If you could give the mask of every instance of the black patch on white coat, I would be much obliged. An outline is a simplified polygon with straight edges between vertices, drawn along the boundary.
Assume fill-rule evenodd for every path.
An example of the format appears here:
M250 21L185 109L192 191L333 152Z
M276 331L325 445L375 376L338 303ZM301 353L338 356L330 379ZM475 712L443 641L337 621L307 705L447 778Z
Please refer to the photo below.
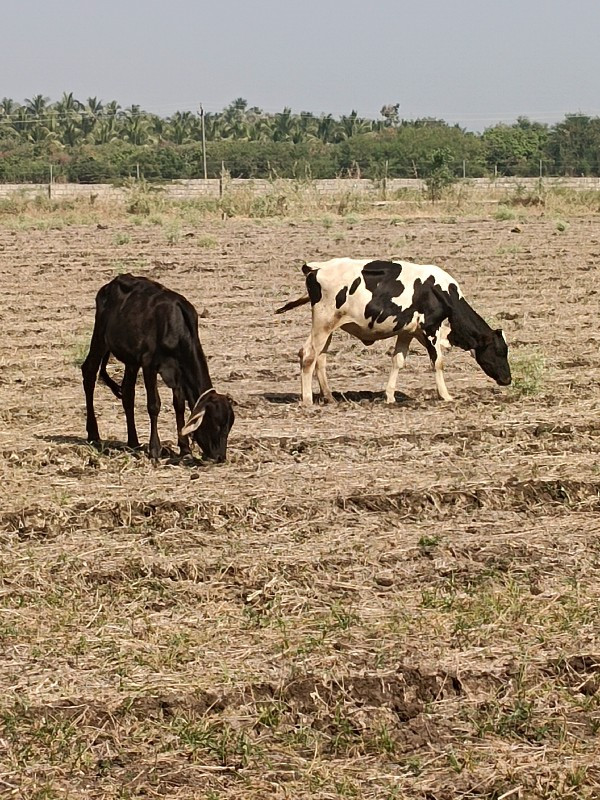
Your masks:
M441 324L448 316L447 304L448 300L447 294L438 287L434 291L435 279L432 274L424 280L416 279L413 284L413 294L408 306L401 308L391 299L402 294L406 288L400 279L402 272L402 265L393 262L375 261L364 266L362 272L366 286L373 295L365 309L365 318L370 320L369 327L373 328L376 323L382 323L391 316L394 320L394 331L400 331L413 321L415 313L421 314L423 318L422 329L427 337L436 337Z
M398 330L410 320L394 302L390 299L404 292L404 287L399 279L402 271L402 266L391 262L381 261L374 261L365 265L362 269L362 275L366 288L372 293L372 298L366 305L364 315L369 321L369 328L373 328L376 323L381 323L391 316L396 318Z
M336 295L335 300L336 309L340 309L345 303L347 298L348 287L344 286Z
M311 304L313 306L321 300L322 296L322 289L317 277L317 270L312 270L306 274L306 285Z
M354 294L355 292L358 288L360 286L361 280L360 276L353 281L353 282L350 287L349 292L350 295Z

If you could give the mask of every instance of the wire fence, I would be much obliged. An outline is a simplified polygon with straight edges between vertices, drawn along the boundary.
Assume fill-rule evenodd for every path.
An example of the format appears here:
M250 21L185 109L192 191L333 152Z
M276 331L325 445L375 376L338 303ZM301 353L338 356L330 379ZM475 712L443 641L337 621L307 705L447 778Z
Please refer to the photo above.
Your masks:
M292 195L304 187L315 195L362 195L378 201L400 197L405 193L424 191L427 187L424 179L406 178L390 178L384 181L358 178L340 178L316 180L305 182L284 178L275 180L227 178L191 179L165 182L153 188L159 190L161 197L172 200L219 200L244 192L256 197L286 193ZM134 180L123 187L109 183L88 184L60 182L0 183L0 198L44 196L54 200L123 200L140 187L154 187L142 181ZM600 177L568 178L547 177L541 178L487 177L458 180L458 186L464 185L477 194L496 196L500 198L508 192L519 194L536 193L546 189L558 188L578 190L600 191Z

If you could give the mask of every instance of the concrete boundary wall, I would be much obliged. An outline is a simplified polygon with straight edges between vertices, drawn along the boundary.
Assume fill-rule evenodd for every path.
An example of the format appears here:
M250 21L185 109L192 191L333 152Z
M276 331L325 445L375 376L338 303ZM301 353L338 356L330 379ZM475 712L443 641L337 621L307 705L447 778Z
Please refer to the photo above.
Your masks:
M265 179L230 179L222 182L218 179L190 179L155 185L155 190L172 199L218 199L222 193L229 193L241 190L263 195L278 191L283 185L298 186L298 182L287 179L279 179L274 183ZM66 183L40 184L0 183L0 199L15 196L49 196L57 200L84 198L90 200L122 200L128 196L128 190L108 184L74 184ZM483 178L465 179L464 183L472 189L483 193L499 195L519 189L526 191L538 191L540 184L544 188L559 187L580 190L600 190L600 177L564 178L503 178L495 179ZM364 179L331 179L310 181L306 187L321 194L359 193L381 197L384 191L381 182ZM421 190L425 188L424 181L419 179L394 179L387 179L385 190L387 196L401 190Z

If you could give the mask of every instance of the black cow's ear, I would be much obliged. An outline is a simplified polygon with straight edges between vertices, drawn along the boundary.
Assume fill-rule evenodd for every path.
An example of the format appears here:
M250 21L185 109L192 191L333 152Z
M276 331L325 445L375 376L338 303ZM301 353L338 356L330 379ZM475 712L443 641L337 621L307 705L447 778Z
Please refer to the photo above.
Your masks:
M204 417L206 410L205 406L197 411L195 406L190 417L187 422L183 427L181 432L183 436L186 436L198 429Z
M203 393L196 402L191 412L191 414L187 422L183 427L181 433L185 436L196 430L200 425L206 412L206 408L209 402L215 394L215 390L212 388Z

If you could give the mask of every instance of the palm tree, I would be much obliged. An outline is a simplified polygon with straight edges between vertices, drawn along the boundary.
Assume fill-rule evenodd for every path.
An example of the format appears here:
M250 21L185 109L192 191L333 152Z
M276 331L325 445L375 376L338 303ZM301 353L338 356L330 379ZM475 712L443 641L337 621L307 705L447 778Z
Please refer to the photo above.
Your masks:
M46 121L49 109L49 98L39 94L29 99L25 99L24 104L25 111L29 119L23 130L22 136L28 141L33 142L42 142L47 138L48 130L46 126Z
M141 109L139 105L134 104L125 110L122 128L124 138L132 144L141 145L148 143L151 139L150 132L150 126L148 116Z
M82 107L82 103L74 97L73 92L63 92L63 95L61 99L55 103L56 110L61 114L69 115L78 112Z
M39 94L29 99L25 99L25 107L28 114L42 120L48 109L49 98Z
M249 139L252 141L265 142L273 140L274 118L270 115L264 115L262 116L255 116L249 127Z
M334 143L337 138L337 130L338 124L331 114L321 115L317 122L317 137L325 143Z
M224 138L228 138L236 140L250 140L251 127L252 127L244 117L235 117L223 120L221 127L221 136Z
M120 139L119 135L117 122L115 116L103 116L96 125L93 130L91 136L94 144L105 144Z
M189 111L180 112L178 111L170 118L167 133L169 140L177 144L182 144L187 143L193 140L196 126L196 117Z
M240 97L233 101L225 108L221 114L221 120L220 133L222 137L240 140L246 140L250 138L250 127L246 112L247 102L245 99Z
M292 116L290 107L285 107L283 111L275 116L275 124L273 130L273 141L292 141L297 128L296 122Z
M342 139L347 139L360 134L368 132L371 128L369 121L359 117L356 111L354 110L347 116L342 116L340 119L340 134Z
M47 143L59 141L59 136L55 129L55 124L51 121L51 125L40 124L30 125L28 130L24 132L27 140L28 141L35 144L40 143Z
M233 118L237 118L245 116L246 111L247 107L247 101L243 98L239 97L231 102L222 112L224 116L228 119Z
M62 143L71 146L73 146L79 142L82 136L81 125L82 119L79 112L83 107L80 101L75 98L72 92L68 93L64 92L62 98L54 104L53 109L55 111L59 129L59 136Z
M319 121L309 112L301 112L297 117L298 136L299 135L298 141L305 141L318 139Z
M95 97L91 97L87 99L86 103L81 112L81 123L82 135L87 139L93 140L92 133L97 125L103 109L103 104Z
M0 102L0 117L10 117L16 112L17 108L17 104L10 98L4 97Z
M59 121L60 129L60 140L65 145L73 147L80 143L82 139L82 129L75 118L67 118L69 119Z
M105 104L103 110L102 114L104 117L108 116L112 116L116 118L119 115L121 108L117 101L113 100Z
M223 126L223 119L221 114L217 113L206 112L204 115L205 135L207 140L213 141L220 138Z
M156 115L149 115L149 128L151 137L158 142L169 141L169 121Z
M12 116L16 113L17 105L12 99L5 97L0 102L0 130L0 140L14 140L18 139L18 135L11 121Z

